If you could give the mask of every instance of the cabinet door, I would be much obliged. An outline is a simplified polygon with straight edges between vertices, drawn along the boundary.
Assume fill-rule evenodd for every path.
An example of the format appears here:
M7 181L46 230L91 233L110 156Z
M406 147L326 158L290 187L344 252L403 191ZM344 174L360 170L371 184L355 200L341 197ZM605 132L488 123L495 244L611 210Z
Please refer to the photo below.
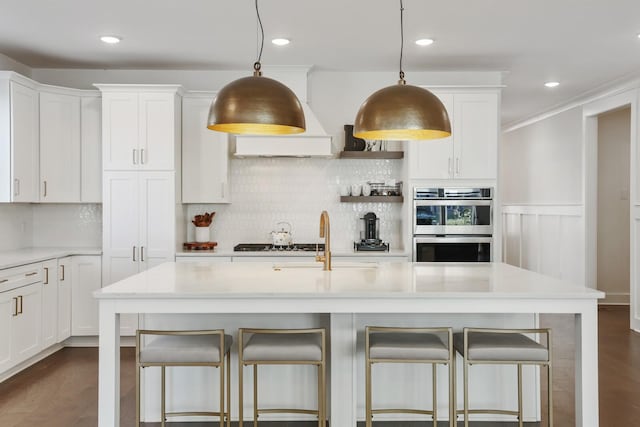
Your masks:
M139 93L139 134L140 168L147 170L164 170L171 171L175 169L176 133L176 95L171 93Z
M499 120L498 115L498 95L494 93L486 93L484 94L464 94L456 95L455 99L453 129L455 144L455 177L465 179L497 179L497 148Z
M19 300L19 308L18 315L13 317L12 334L11 340L13 345L12 363L15 365L38 353L42 348L42 283L37 283L16 289Z
M70 337L71 333L72 305L71 293L74 280L72 261L72 257L66 257L58 260L58 281L59 285L58 300L58 319L57 342L61 342Z
M80 100L77 96L65 95L56 93L40 92L40 202L80 202L80 163L81 159L80 134Z
M38 169L39 156L38 152L39 138L39 116L38 93L34 90L21 85L15 82L10 82L11 98L11 121L12 179L12 202L39 202L39 173Z
M10 291L0 293L0 342L2 343L0 346L0 373L12 367L12 361L13 345L11 341L12 335L12 326L13 320L17 312L16 299L18 294L14 291Z
M224 133L212 131L206 128L209 110L213 96L209 97L184 97L182 103L182 203L230 203L228 184L229 171L228 166L228 136Z
M141 270L169 261L175 261L175 220L175 211L176 207L175 196L175 172L146 172L140 174L140 187L139 191L140 197L140 252Z
M104 198L103 207L103 285L107 285L137 273L140 247L139 240L139 198L138 193L139 187L138 172L106 172L104 176L103 191Z
M83 97L81 100L81 201L84 203L102 203L102 158L101 135L102 131L101 126L101 109L102 101L100 97L97 96L93 97Z
M103 170L133 170L139 168L140 154L138 147L139 120L138 109L138 93L120 93L103 93L102 100L102 118Z
M58 277L58 261L54 259L43 263L42 310L42 334L43 348L48 347L58 342L58 321L59 309L58 300L59 296Z
M448 179L452 177L454 164L453 153L453 139L455 136L455 130L452 136L440 139L409 142L410 175L410 179ZM454 112L454 98L453 94L441 93L435 93L443 103L446 109L453 126Z
M93 296L93 292L100 289L101 285L101 260L99 256L74 256L72 260L72 274L73 280L71 285L72 317L71 334L75 336L98 335L98 302Z

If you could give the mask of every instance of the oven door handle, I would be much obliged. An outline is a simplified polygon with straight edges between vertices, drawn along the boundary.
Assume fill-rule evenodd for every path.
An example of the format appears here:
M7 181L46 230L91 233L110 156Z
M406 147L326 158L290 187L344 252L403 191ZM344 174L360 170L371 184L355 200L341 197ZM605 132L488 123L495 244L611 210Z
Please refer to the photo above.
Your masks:
M429 243L492 243L492 237L429 237L414 237L414 244Z
M446 200L414 200L414 205L417 206L492 206L492 200L485 200L465 199L463 200L459 199L453 200L450 199Z

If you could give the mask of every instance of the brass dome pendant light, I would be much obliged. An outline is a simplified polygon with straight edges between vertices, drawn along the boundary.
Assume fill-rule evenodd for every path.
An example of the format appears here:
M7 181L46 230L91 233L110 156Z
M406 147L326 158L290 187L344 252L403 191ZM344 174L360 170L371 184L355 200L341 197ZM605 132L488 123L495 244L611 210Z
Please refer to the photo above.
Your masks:
M443 104L434 94L427 90L419 87L406 84L402 67L404 36L403 15L404 9L402 0L400 1L401 46L400 53L400 67L398 84L381 89L369 96L360 107L355 119L354 130L354 137L370 140L423 140L443 138L451 135L451 127L449 117Z
M300 102L292 90L278 81L262 76L261 69L261 59L264 43L264 32L258 8L258 0L254 1L261 34L261 42L259 54L254 66L253 76L238 79L228 84L219 91L210 108L207 128L212 130L236 134L273 135L304 133L306 127L304 113Z

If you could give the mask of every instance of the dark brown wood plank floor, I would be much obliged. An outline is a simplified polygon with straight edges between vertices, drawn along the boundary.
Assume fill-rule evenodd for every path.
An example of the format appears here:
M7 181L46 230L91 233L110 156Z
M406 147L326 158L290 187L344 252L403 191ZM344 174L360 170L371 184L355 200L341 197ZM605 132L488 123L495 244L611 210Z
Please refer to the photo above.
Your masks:
M5 427L92 427L97 425L97 348L65 348L8 380L0 384L0 426ZM604 427L627 427L637 425L640 418L640 335L628 330L629 318L628 307L609 307L601 307L599 314L600 425ZM575 422L574 399L573 320L571 316L555 316L544 316L541 323L554 329L554 406L555 426L560 427L572 426ZM135 412L134 353L132 348L123 348L121 354L121 423L123 427L133 426ZM298 427L315 426L315 423L300 423L267 422L259 424L264 427ZM376 427L411 427L426 424L406 423L374 423ZM215 423L170 423L172 427L184 426L193 427L215 426ZM472 426L492 427L498 424L479 423ZM144 427L154 427L160 424L148 423ZM517 425L509 423L499 426Z

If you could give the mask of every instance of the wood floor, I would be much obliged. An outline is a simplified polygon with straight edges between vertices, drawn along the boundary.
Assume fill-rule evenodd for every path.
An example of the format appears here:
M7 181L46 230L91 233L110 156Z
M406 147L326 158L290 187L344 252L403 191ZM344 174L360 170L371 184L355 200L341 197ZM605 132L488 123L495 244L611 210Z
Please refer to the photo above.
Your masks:
M8 380L0 384L0 427L92 427L97 425L97 348L65 348ZM600 308L599 315L600 425L604 427L628 427L640 424L640 334L628 330L629 312L627 307L609 307ZM541 323L554 329L554 414L556 427L566 427L575 425L574 399L573 326L572 316L544 316ZM135 413L134 354L132 348L123 348L121 370L121 426L126 427L133 426ZM260 423L265 427L290 427L315 426L315 423ZM405 423L373 423L377 427L410 427L419 424ZM172 427L183 426L194 427L219 425L212 423L175 423ZM474 426L491 427L492 423L479 423ZM146 427L154 427L160 425L149 423ZM504 426L517 424L500 424Z

